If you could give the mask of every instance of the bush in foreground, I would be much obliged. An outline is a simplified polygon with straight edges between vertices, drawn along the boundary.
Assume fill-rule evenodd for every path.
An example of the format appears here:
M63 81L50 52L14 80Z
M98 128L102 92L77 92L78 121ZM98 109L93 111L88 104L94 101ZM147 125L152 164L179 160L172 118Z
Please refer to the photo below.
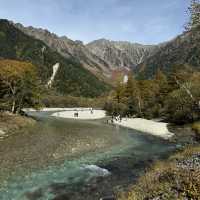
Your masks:
M137 184L132 187L128 193L119 196L119 200L181 200L190 199L199 200L200 198L200 154L200 147L196 147L194 148L190 148L186 149L183 153L179 153L172 157L166 162L159 162L155 164L149 172L148 172L138 180Z

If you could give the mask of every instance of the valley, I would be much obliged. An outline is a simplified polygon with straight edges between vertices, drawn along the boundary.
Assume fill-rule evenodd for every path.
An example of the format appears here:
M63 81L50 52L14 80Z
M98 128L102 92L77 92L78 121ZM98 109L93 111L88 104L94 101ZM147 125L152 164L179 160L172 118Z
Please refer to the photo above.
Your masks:
M87 0L87 2L67 0L58 2L50 0L25 2L19 9L18 4L13 2L8 6L6 1L0 6L0 12L5 19L0 19L0 200L178 200L200 200L200 35L200 0L193 0L189 3L170 0L166 2L151 2L133 1L119 1L111 0L99 2ZM20 13L20 18L14 15L23 9L26 14ZM189 5L187 17L183 14Z

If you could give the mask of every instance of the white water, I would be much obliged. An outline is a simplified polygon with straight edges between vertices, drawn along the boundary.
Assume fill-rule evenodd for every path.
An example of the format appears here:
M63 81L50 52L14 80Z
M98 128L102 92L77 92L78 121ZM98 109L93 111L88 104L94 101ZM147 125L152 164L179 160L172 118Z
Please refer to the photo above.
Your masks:
M51 77L50 78L50 79L47 84L48 85L46 86L51 88L52 85L56 75L60 66L60 65L61 64L57 63L54 65L53 65L52 69L53 67L53 72Z
M101 168L96 165L92 164L85 165L84 163L91 162L88 160L93 160L93 158L89 157L83 159L71 161L67 161L60 166L53 166L48 168L44 170L33 172L24 176L21 176L21 174L16 174L13 178L8 181L4 182L0 191L1 200L29 200L28 195L38 190L42 190L43 194L42 200L51 200L54 196L51 191L51 185L63 183L72 186L74 185L76 188L76 184L81 184L83 185L89 182L92 178L97 177L105 177L110 175L111 173L106 169Z

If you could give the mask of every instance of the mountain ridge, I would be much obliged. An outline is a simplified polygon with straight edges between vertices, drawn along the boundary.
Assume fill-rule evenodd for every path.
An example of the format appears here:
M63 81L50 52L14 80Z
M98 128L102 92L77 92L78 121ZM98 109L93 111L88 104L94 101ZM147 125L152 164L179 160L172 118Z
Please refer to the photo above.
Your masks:
M183 65L187 64L192 65L196 63L189 62L187 58L193 58L195 57L190 55L194 49L196 58L198 61L198 48L199 40L197 36L189 36L192 33L186 32L169 41L161 43L157 45L146 45L125 41L115 41L102 38L86 44L78 40L74 41L65 36L59 36L45 29L39 28L35 28L31 26L25 27L21 24L11 22L15 27L25 33L25 34L40 40L53 50L54 50L66 58L71 58L82 64L84 68L88 70L101 80L112 84L114 78L118 73L127 74L129 70L133 70L135 74L148 79L153 77L158 68L165 72L169 72L173 65ZM195 37L197 44L191 39Z
M106 62L90 52L84 45L83 42L78 40L74 41L70 39L66 36L58 36L54 33L53 33L48 30L40 28L35 28L31 26L26 27L19 23L10 22L15 26L15 27L22 31L26 34L42 41L51 48L57 51L63 56L67 58L72 57L80 62L83 66L94 74L101 78L109 76L110 73L111 75L110 66Z
M123 71L122 68L126 68L133 69L145 59L154 53L159 47L154 45L144 45L137 43L133 43L126 41L115 41L103 39L96 40L84 45L82 41L74 41L70 39L66 36L59 36L45 29L39 28L35 28L31 26L26 27L19 23L12 22L15 27L22 31L26 34L42 41L51 48L57 51L62 55L67 58L72 57L78 60L84 67L103 80L107 80L110 79L115 71Z
M192 68L196 70L200 70L200 37L199 30L197 29L195 30L191 30L183 33L172 40L166 43L164 43L156 53L145 60L140 64L136 67L135 72L139 76L145 78L153 78L153 77L158 69L162 70L163 72L168 74L169 73L176 67L188 67Z
M160 46L148 45L144 45L136 43L132 43L127 41L115 41L104 39L100 39L94 41L87 44L87 47L91 49L91 51L102 59L106 60L110 65L119 67L119 68L123 67L127 67L131 69L132 69L142 62L145 59L154 53L159 47Z

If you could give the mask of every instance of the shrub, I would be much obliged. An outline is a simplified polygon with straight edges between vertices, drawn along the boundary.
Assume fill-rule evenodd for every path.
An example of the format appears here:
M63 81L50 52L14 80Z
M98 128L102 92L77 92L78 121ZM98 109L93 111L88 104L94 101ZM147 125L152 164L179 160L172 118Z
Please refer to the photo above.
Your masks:
M122 103L118 103L114 101L108 101L110 102L106 102L104 106L105 111L106 110L108 115L116 116L119 115L124 116L128 113L128 109L127 105Z
M118 200L151 200L155 199L172 200L180 200L189 199L200 200L200 168L196 167L192 169L188 168L182 168L181 166L177 165L177 161L181 161L189 158L193 155L200 152L200 147L188 148L183 152L175 155L171 157L168 161L158 162L151 169L140 178L138 180L136 184L130 188L129 192L127 193L120 194Z
M199 122L195 122L192 126L192 128L195 132L196 134L196 138L199 142L200 140L200 120Z

